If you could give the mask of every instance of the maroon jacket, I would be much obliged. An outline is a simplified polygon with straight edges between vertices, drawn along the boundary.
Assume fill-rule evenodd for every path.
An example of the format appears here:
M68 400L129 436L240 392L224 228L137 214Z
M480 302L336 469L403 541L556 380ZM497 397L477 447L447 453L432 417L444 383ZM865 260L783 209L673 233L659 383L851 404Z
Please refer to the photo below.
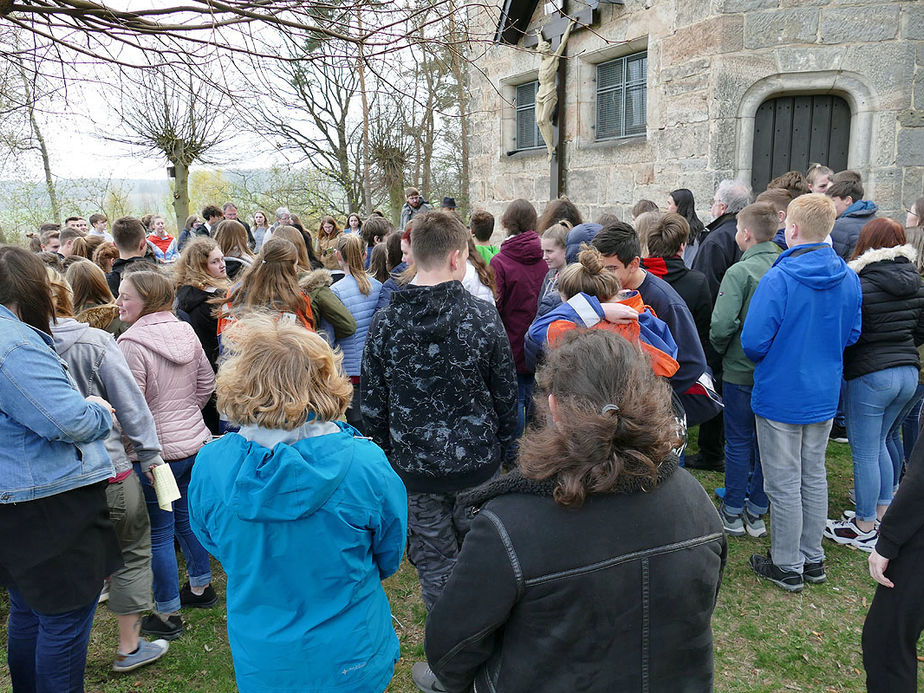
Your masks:
M524 349L525 335L536 314L540 290L548 268L543 260L540 239L535 231L530 230L508 238L502 243L499 253L493 257L490 263L495 275L497 290L496 304L510 342L518 375L533 373L526 363Z

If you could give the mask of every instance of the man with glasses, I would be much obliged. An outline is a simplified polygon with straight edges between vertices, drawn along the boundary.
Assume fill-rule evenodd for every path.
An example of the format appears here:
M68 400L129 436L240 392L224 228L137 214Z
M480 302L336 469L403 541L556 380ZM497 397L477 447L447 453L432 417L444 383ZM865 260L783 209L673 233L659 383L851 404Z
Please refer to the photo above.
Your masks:
M427 202L423 200L420 195L419 190L413 187L406 188L406 202L401 211L400 224L400 230L404 230L409 222L418 214L422 212L429 211L431 208Z

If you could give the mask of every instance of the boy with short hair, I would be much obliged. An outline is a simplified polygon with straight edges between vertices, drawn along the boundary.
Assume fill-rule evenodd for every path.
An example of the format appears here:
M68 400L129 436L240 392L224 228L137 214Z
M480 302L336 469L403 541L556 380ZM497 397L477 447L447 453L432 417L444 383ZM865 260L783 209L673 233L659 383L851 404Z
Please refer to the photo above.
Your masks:
M757 196L755 202L768 203L775 209L778 218L776 235L771 240L783 251L788 249L785 239L786 211L790 202L794 199L790 191L784 188L768 188L766 191Z
M60 251L61 244L60 237L60 232L56 229L43 231L40 233L41 251L55 253L62 257Z
M60 245L59 254L65 257L71 255L74 242L77 238L84 238L83 234L77 229L75 227L67 226L59 234Z
M861 327L861 292L859 278L824 240L834 225L836 210L832 200L819 193L797 197L787 208L786 242L790 249L782 253L761 280L753 296L740 337L745 355L755 363L751 401L762 458L765 490L774 509L771 518L771 555L752 555L750 562L756 574L791 592L802 591L804 578L812 582L825 581L822 535L827 515L826 444L839 399L844 348L857 340Z
M853 253L862 227L875 216L878 209L877 205L870 200L864 200L864 189L858 173L849 170L837 173L834 181L824 193L834 201L837 217L831 232L833 247L844 260L848 260Z
M453 213L433 211L415 218L411 246L417 272L415 284L392 294L390 304L376 314L368 332L362 366L362 410L368 435L382 448L407 487L409 508L408 558L417 569L426 608L432 609L453 569L464 531L463 509L455 507L456 494L494 477L513 443L517 425L517 388L511 349L503 325L494 306L471 296L462 286L468 254L469 232Z
M111 235L107 230L108 219L102 214L97 213L90 216L89 220L90 228L88 234L90 236L98 236L104 238L105 241L112 242L113 239Z
M725 493L720 513L727 535L742 536L746 533L756 537L766 535L766 526L762 517L768 510L769 503L763 487L763 477L757 443L754 414L751 408L754 363L745 356L740 338L751 300L763 275L768 271L781 251L772 240L780 217L774 206L767 202L757 202L744 208L737 216L736 243L743 254L740 260L729 268L723 277L712 315L709 341L722 358L725 444ZM787 191L780 189L787 197L791 197Z
M117 298L123 272L128 266L138 262L148 262L156 265L154 260L145 256L147 245L145 227L139 219L132 217L123 217L116 220L113 225L113 242L119 252L119 258L113 262L112 269L106 276L108 285L113 295Z
M491 259L499 252L499 247L491 244L491 237L493 234L495 223L494 216L485 210L477 210L471 214L470 227L476 249L484 259L486 263L490 264Z

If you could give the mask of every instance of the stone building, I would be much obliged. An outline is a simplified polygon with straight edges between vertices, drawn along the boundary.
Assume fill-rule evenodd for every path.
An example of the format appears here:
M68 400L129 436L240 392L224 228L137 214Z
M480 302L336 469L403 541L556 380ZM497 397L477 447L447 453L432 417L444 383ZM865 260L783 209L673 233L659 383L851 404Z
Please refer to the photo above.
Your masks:
M500 18L486 19L476 30L496 37L469 77L472 97L470 135L471 204L498 214L514 198L529 198L541 212L557 185L591 219L607 211L629 220L632 203L646 197L664 207L670 189L691 188L704 221L708 221L713 189L722 178L740 178L763 190L768 179L792 168L804 170L810 160L862 173L867 197L874 200L885 214L904 220L903 208L924 193L924 1L838 0L633 0L566 4L566 13L592 19L592 27L575 30L567 43L559 74L559 165L550 165L530 113L541 58L525 46L536 38L523 34L544 26L553 37L563 22L554 5L530 0L499 0Z

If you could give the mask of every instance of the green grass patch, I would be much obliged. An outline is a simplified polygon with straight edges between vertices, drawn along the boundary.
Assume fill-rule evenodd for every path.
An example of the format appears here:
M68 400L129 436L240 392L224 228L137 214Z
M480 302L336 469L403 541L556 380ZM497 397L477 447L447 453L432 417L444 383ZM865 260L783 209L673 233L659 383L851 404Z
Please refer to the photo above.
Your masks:
M748 564L749 555L769 549L769 539L729 537L729 557L714 618L716 690L729 693L778 693L782 691L809 691L813 693L863 692L865 687L860 640L863 621L876 588L867 571L867 554L826 542L828 583L807 586L801 594L789 594L755 577ZM171 645L170 652L159 663L122 676L110 671L117 641L116 618L103 605L97 613L89 649L86 688L89 693L170 693L183 692L230 693L236 690L223 608L183 612L187 632ZM403 651L389 693L412 693L417 690L409 678L412 665L423 658L425 614L414 568L405 561L397 574L385 582ZM851 506L846 494L853 481L849 446L830 443L828 448L829 516L834 517ZM722 473L693 472L710 495L725 482ZM215 589L223 596L226 581L219 565L213 564ZM0 692L12 691L5 663L0 666ZM4 592L0 596L0 622L5 623L9 606ZM0 648L6 649L6 628L0 628ZM919 688L924 689L924 667L919 667Z

